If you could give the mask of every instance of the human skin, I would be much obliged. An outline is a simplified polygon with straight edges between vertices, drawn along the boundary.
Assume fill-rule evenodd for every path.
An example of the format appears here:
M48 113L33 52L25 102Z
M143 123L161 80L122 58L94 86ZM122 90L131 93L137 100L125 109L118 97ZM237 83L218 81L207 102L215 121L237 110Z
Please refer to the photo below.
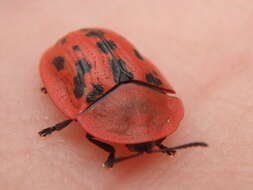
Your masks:
M253 99L253 24L253 2L249 0L240 1L236 0L183 0L179 1L165 0L149 1L143 0L121 1L75 0L66 2L58 0L35 1L31 0L23 1L0 1L0 56L1 60L0 79L0 98L1 102L0 113L1 126L0 137L0 188L6 190L30 189L35 190L83 190L146 189L172 190L210 189L249 190L253 188ZM177 131L164 142L167 147L193 141L204 141L211 145L207 148L195 148L178 151L175 159L163 154L147 155L118 164L112 169L103 168L102 165L108 154L91 144L84 138L85 132L76 122L68 127L45 138L38 137L37 131L66 119L47 96L39 92L42 85L38 70L40 55L60 37L70 31L93 26L105 27L120 33L134 43L140 52L151 60L160 69L176 90L178 95L183 101L186 113ZM127 154L127 150L117 145L120 155Z

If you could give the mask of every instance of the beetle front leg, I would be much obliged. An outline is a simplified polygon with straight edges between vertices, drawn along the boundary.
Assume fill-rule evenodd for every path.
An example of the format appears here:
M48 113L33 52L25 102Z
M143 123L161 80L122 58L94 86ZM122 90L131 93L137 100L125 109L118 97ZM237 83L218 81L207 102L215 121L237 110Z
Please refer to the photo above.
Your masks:
M64 121L59 123L51 127L46 128L38 132L40 136L44 136L43 137L48 135L55 131L57 131L61 130L69 125L73 120L66 120Z
M109 153L109 155L107 159L104 163L103 166L107 167L108 168L112 168L114 164L115 160L115 151L114 147L108 144L97 140L91 135L87 133L86 136L87 139L91 142L104 150Z
M40 89L42 93L47 94L48 93L46 88L44 87L43 87Z

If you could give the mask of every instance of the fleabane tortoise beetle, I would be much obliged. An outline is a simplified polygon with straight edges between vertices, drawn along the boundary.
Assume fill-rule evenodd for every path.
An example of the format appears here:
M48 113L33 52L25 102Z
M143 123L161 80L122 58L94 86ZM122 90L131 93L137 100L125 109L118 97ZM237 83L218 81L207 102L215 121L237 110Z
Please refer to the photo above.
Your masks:
M64 114L68 119L53 126L42 130L38 133L43 137L55 131L60 130L66 127L73 121L78 122L87 132L86 136L88 140L109 153L108 157L104 164L108 168L113 167L114 164L146 153L155 153L159 152L174 155L177 149L199 146L205 147L207 144L203 142L195 142L173 147L167 147L162 144L163 140L174 132L177 128L184 115L184 109L181 100L174 95L175 91L160 72L147 58L142 56L132 44L120 35L107 29L95 28L89 28L71 32L62 38L53 46L48 49L41 58L40 67L40 72L44 85L43 91L48 94L54 103ZM124 157L116 157L114 147L107 143L114 143L125 144L132 154Z

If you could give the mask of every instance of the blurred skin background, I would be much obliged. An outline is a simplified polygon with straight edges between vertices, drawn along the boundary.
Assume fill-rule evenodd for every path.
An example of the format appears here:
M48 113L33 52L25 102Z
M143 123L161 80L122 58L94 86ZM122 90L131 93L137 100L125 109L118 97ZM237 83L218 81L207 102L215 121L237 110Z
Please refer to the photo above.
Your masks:
M65 1L33 0L21 1L17 0L7 1L1 0L0 5L0 56L1 60L0 79L0 118L1 122L0 139L0 188L7 190L28 189L37 190L44 189L51 190L130 189L188 190L195 189L238 189L249 190L253 188L253 116L253 85L253 2L249 0L185 0L177 1L125 0L115 1L81 0ZM112 29L129 39L141 53L150 59L163 73L176 90L178 96L182 98L186 112L185 117L177 131L165 141L165 145L170 146L198 140L209 142L210 148L197 148L179 151L174 159L162 154L146 155L117 165L112 169L106 169L101 166L107 154L84 139L84 131L76 124L45 139L39 137L37 132L42 129L65 119L48 97L40 92L42 85L38 70L40 55L59 38L69 32L76 29L97 26ZM123 155L127 150L120 150Z

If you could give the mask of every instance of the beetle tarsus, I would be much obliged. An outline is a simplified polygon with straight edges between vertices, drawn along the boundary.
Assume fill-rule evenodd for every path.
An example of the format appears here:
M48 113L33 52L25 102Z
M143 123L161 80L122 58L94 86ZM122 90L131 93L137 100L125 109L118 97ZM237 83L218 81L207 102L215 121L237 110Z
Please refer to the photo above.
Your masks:
M46 88L44 87L43 87L40 89L42 93L47 94L48 93Z
M54 131L52 127L48 127L50 128L46 128L40 131L39 130L39 135L44 137L50 134Z

